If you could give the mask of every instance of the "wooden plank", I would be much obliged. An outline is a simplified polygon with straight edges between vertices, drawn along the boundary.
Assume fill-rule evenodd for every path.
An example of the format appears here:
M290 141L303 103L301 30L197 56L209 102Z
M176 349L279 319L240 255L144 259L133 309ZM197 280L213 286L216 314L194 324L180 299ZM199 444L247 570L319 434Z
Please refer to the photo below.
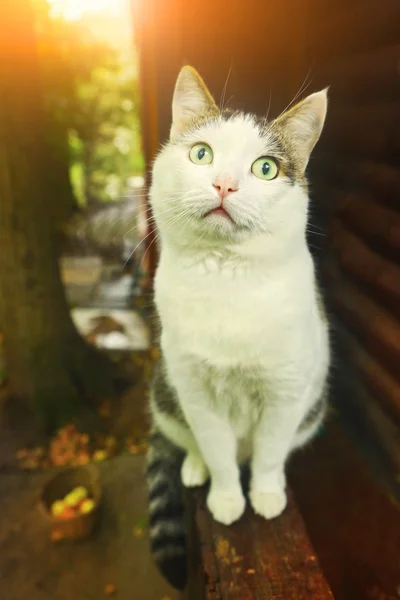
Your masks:
M338 147L341 153L345 152L350 154L367 155L371 158L389 157L400 152L400 107L398 102L390 102L376 103L364 106L354 105L342 105L334 102L332 108L329 112L319 149L333 146Z
M390 263L374 252L362 241L346 229L339 220L335 217L332 227L332 248L337 253L338 261L344 270L366 284L391 297L398 302L400 301L400 270L399 266Z
M387 369L383 364L379 361L358 341L354 335L355 326L354 321L354 316L350 316L348 311L342 309L342 304L338 302L338 297L336 293L332 299L333 305L342 320L345 324L349 332L348 340L348 352L352 362L357 368L362 376L362 380L368 388L380 401L395 422L400 426L400 383ZM329 295L334 294L332 284L329 288ZM344 285L336 280L335 285Z
M399 206L398 199L400 195L400 172L397 167L388 164L378 163L368 159L360 160L350 158L337 153L330 149L330 151L321 152L317 152L313 158L312 170L317 173L319 178L325 180L327 189L331 189L331 183L338 185L341 189L345 189L353 191L365 191L369 193L380 201L398 210Z
M373 0L367 0L363 3L355 6L351 4L344 5L341 10L325 22L319 23L315 26L310 46L311 52L320 59L337 55L343 56L358 52L377 48L400 42L400 3L396 0L381 0L378 8Z
M400 90L400 45L386 46L381 49L369 50L365 53L334 60L330 57L331 62L323 61L317 62L316 75L314 81L319 88L330 86L329 93L332 103L341 101L349 104L357 102L361 104L368 104L377 99L381 101L388 100L398 101Z
M329 282L330 297L342 318L356 335L367 351L387 369L400 384L400 322L383 308L377 304L349 280L341 275L339 269L333 265L327 271L327 282Z
M304 524L291 495L287 509L278 519L267 521L257 516L248 508L241 520L230 527L226 527L215 522L210 515L205 504L205 492L202 490L191 493L191 500L195 506L195 524L200 547L205 586L204 600L306 600L310 599L326 600L334 597L322 573L315 552L307 535Z
M345 226L372 245L374 248L378 249L394 263L400 263L400 214L392 209L379 205L374 198L367 194L333 190L330 196L330 200L335 209L335 215Z
M349 348L355 345L354 337L349 332L348 326L339 319L335 318L334 324L336 356L340 351L341 361L340 371L341 379L340 395L345 396L346 401L341 404L350 418L355 420L362 427L366 434L376 441L394 468L400 471L400 426L392 419L390 412L385 411L385 405L375 396L370 392L357 371L351 364L351 358L347 356Z
M325 572L331 584L336 600L394 600L398 598L399 573L400 523L399 485L395 480L396 471L392 470L379 453L379 449L373 439L363 436L360 441L359 431L346 425L338 418L332 418L326 429L325 434L316 439L309 448L295 455L289 466L289 478L310 534ZM352 400L349 394L332 398L336 405L347 404Z

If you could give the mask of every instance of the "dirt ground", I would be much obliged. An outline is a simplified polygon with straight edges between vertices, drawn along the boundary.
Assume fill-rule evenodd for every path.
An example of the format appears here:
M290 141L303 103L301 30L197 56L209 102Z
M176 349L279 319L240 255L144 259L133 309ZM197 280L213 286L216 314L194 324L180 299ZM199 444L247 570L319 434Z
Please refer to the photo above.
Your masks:
M30 424L19 418L20 431L3 424L0 442L0 600L100 600L107 597L106 586L116 586L111 597L120 600L175 600L179 597L159 575L150 556L147 532L143 527L147 508L146 488L144 474L144 456L122 454L98 464L103 490L102 511L98 529L89 540L72 544L55 544L49 540L49 526L39 508L37 501L43 486L52 473L51 469L28 471L18 470L15 458L18 449L30 442L29 438ZM146 436L147 424L145 405L146 390L149 374L147 354L134 353L132 361L135 383L112 408L106 420L106 431L121 440L128 436ZM105 292L100 285L95 291L94 297L88 286L78 286L79 278L74 273L66 291L73 296L85 292L85 298L75 298L75 304L86 306L103 306L109 308L131 308L129 290L120 286L121 274L109 284Z
M104 492L101 517L98 529L90 540L71 544L55 544L50 541L48 525L37 504L37 499L43 484L49 476L49 472L9 472L0 474L0 596L2 600L99 600L108 596L104 593L107 585L116 586L116 593L111 597L122 600L175 600L179 597L158 574L150 556L146 531L142 536L133 531L146 515L146 491L144 477L144 456L120 456L98 465Z

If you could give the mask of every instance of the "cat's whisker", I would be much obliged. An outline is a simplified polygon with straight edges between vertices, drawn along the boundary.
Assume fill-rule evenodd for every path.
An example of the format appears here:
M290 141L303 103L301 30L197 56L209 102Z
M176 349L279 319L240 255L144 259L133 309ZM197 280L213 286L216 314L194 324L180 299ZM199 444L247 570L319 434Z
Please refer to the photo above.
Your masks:
M139 242L131 252L121 268L122 271L126 266L129 261L132 257L141 244L153 233L153 230L151 230L144 238L139 241Z
M267 111L266 109L266 121L268 121L268 119L270 111L272 99L272 87L270 87L269 99Z
M325 237L326 237L327 234L322 232L314 231L313 229L307 228L307 230L306 231L311 234L320 236Z
M223 89L221 96L220 105L220 111L222 112L224 109L224 102L228 83L232 68L232 61L231 63L228 72Z
M293 98L289 103L283 110L279 115L277 118L278 119L289 109L303 92L311 85L312 81L312 79L307 83L306 83L312 69L310 68L298 91Z

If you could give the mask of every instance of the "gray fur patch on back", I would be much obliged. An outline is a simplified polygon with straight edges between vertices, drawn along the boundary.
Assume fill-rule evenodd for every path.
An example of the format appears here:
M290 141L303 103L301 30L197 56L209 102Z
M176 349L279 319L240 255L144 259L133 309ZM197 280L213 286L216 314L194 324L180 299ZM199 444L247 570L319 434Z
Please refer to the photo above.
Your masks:
M155 405L156 410L169 416L181 423L186 423L185 418L182 411L175 391L169 383L167 377L164 362L162 356L155 366L153 371L152 390L152 399Z
M306 415L300 425L298 429L299 432L302 432L313 429L316 425L322 421L324 417L327 410L328 404L328 383L326 382L324 386L323 391L320 397L317 401L311 408Z
M328 323L328 319L325 304L324 298L320 287L317 281L315 283L316 289L317 303L319 312L321 319L324 323Z

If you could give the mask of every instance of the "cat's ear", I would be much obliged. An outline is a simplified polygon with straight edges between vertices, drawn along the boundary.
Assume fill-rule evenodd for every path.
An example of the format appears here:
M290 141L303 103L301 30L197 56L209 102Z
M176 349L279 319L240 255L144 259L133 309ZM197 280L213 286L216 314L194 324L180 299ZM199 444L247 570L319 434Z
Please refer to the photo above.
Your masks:
M185 125L190 121L194 119L210 113L215 114L219 112L214 100L201 77L194 68L185 65L181 70L177 79L173 96L172 111L172 124L170 136L172 140L185 129Z
M302 169L305 170L311 153L321 134L326 116L328 100L327 95L328 90L327 88L319 92L311 94L295 106L287 111L275 120L275 124L283 131L285 136L290 142L297 154Z

